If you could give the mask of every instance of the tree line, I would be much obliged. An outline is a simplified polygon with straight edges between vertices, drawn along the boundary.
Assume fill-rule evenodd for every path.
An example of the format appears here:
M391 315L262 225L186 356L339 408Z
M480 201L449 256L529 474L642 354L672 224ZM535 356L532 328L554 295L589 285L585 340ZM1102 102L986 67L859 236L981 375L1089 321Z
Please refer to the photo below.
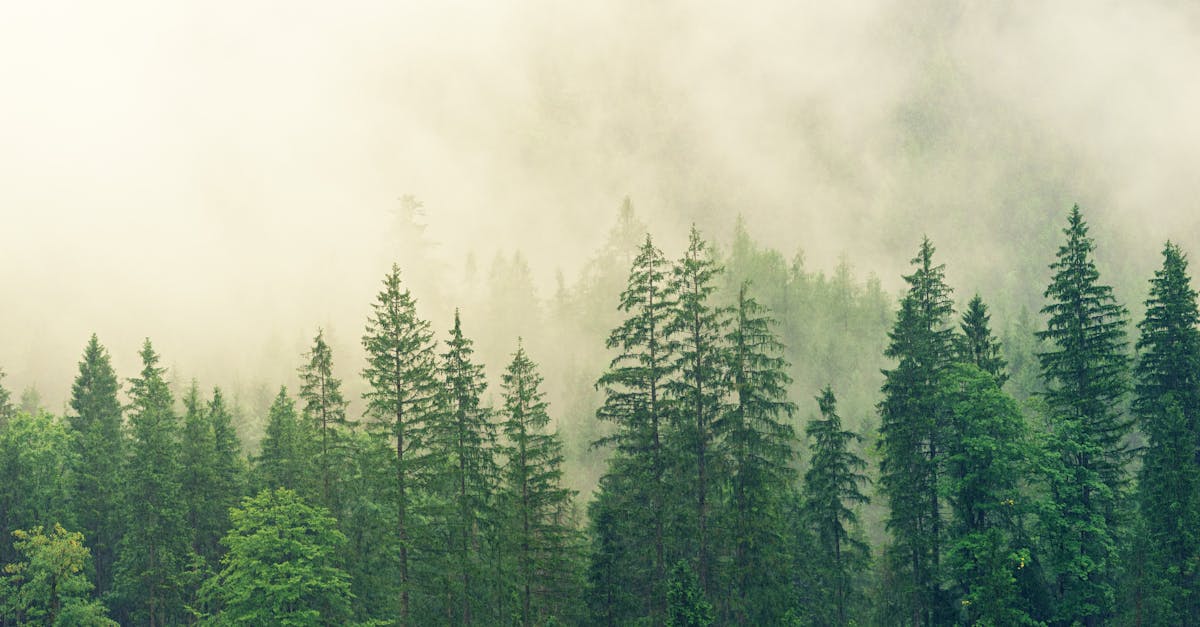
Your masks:
M521 340L514 337L496 403L489 402L488 379L458 311L440 342L395 265L383 280L362 334L365 413L352 417L323 331L300 360L298 390L279 389L270 406L259 451L248 456L222 390L202 391L195 381L176 399L149 339L141 350L142 371L123 386L97 336L85 348L65 415L17 410L0 389L0 624L575 625L947 625L1200 624L1200 317L1182 249L1166 244L1132 343L1127 311L1099 276L1086 221L1072 208L1044 295L1041 328L1021 346L1035 346L1037 393L1019 387L1016 353L992 332L990 309L977 294L958 311L931 241L921 241L880 358L885 361L876 408L877 428L857 431L843 422L836 391L857 381L833 379L813 390L795 390L785 339L820 347L819 338L790 333L805 305L772 288L780 266L743 239L724 257L693 227L681 257L669 259L649 234L632 251L594 390L596 408L586 452L603 463L596 489L584 502L563 480L567 446L552 417L540 368ZM868 528L879 511L885 535Z

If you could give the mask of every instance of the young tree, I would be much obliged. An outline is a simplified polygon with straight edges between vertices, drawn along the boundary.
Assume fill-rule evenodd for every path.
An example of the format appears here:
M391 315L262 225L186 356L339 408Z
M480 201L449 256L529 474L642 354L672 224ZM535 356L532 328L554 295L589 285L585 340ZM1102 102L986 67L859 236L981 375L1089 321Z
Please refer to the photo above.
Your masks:
M862 439L857 433L842 429L841 417L837 414L835 395L827 385L816 398L822 416L807 423L806 432L811 441L811 464L804 477L805 517L814 533L819 554L814 557L817 585L831 603L812 609L819 624L842 625L848 624L850 601L855 594L854 581L867 564L869 549L864 542L851 535L852 527L858 524L857 507L870 501L860 488L868 479L862 472L867 464L849 448Z
M960 359L965 363L973 364L996 379L997 385L1002 387L1008 378L1006 362L1002 355L1000 342L993 336L990 326L990 315L987 307L977 293L969 302L962 316L960 326L962 333L960 337Z
M1136 604L1148 622L1159 624L1200 624L1200 333L1196 291L1192 289L1185 255L1176 244L1168 242L1163 249L1163 264L1151 281L1145 316L1139 325L1134 411L1147 438L1139 484L1139 505L1145 530L1146 564L1144 581L1152 598Z
M606 397L596 417L615 425L615 432L597 441L594 446L616 445L597 498L593 537L608 561L600 570L595 563L590 572L592 599L621 600L630 602L603 608L624 620L648 614L652 621L664 621L666 577L664 535L666 512L664 435L669 415L665 389L675 369L675 358L666 332L674 302L667 289L668 262L648 234L631 267L628 283L617 308L628 317L610 334L606 346L619 352L596 384ZM613 524L596 525L600 519ZM619 571L620 577L609 576Z
M549 418L541 386L542 378L522 347L518 348L502 379L504 404L502 429L506 437L503 493L502 499L509 522L506 535L515 561L513 585L521 601L517 623L521 625L542 625L551 620L563 620L576 610L574 566L577 560L571 558L579 549L578 533L568 522L574 492L562 487L562 445L556 433L548 432Z
M669 290L678 299L666 332L673 337L673 347L676 354L676 376L669 384L674 404L679 459L691 468L680 468L681 492L693 498L694 516L687 522L689 535L694 532L696 545L691 552L695 555L700 586L709 595L713 590L711 574L712 550L709 525L714 484L711 478L714 450L718 436L714 429L721 405L728 390L724 368L728 360L723 342L729 311L713 304L712 294L716 289L715 281L722 271L693 225L686 254L673 267Z
M96 627L117 627L117 623L106 617L106 610L100 602L89 598L93 586L86 576L90 554L81 533L67 531L57 523L48 534L39 526L29 530L16 530L14 546L22 561L5 565L0 583L0 620L7 619L21 625Z
M345 625L350 617L350 585L335 556L346 539L336 528L336 522L325 508L309 506L294 492L285 488L261 491L258 496L246 499L231 512L232 528L222 541L229 551L221 560L223 569L205 584L203 594L219 609L204 622L215 625L257 625L332 626Z
M673 569L667 587L668 610L666 622L667 627L706 627L715 621L715 612L711 603L707 600L699 583L695 572L686 560L680 560Z
M122 461L125 450L125 441L122 429L122 410L118 398L119 384L108 353L93 333L86 347L73 385L67 422L76 435L74 440L75 464L71 475L74 480L72 499L76 522L82 532L94 558L96 595L103 595L111 589L116 551L121 536L122 484Z
M286 387L282 385L270 408L265 434L257 461L257 470L260 485L267 488L285 488L299 492L308 492L311 462L308 456L306 429L299 419L293 401L288 394Z
M344 400L341 390L341 380L334 376L332 352L325 340L323 330L318 330L311 349L304 356L306 361L299 371L301 384L299 397L302 403L303 416L311 431L316 434L314 462L318 473L320 503L337 517L341 515L342 503L340 482L349 464L346 447L346 430L353 426L346 416L345 410L348 403Z
M1114 577L1117 571L1118 526L1122 516L1122 498L1126 484L1125 467L1129 454L1124 441L1131 423L1120 410L1128 385L1128 358L1126 354L1125 309L1117 303L1109 286L1100 284L1093 258L1094 245L1078 206L1072 207L1064 233L1067 238L1050 267L1056 273L1044 294L1048 302L1041 311L1048 319L1047 329L1039 334L1049 349L1039 354L1046 388L1044 394L1052 435L1048 441L1054 461L1047 478L1053 502L1044 516L1057 583L1057 617L1063 621L1075 620L1089 626L1101 623L1114 610Z
M409 555L411 547L410 511L413 494L430 459L425 439L427 422L434 409L437 390L432 333L428 322L417 316L415 301L407 289L402 290L398 265L383 280L384 286L372 308L363 341L369 362L363 373L371 388L364 396L368 402L368 413L376 419L371 428L375 434L390 441L394 447L395 479L396 535L399 545L399 624L403 627L410 623L410 591Z
M793 467L795 432L788 422L797 408L786 398L786 387L791 382L786 372L788 364L781 356L784 348L771 329L772 322L763 307L747 294L747 287L744 283L739 290L734 322L725 338L729 351L729 362L725 365L734 393L732 400L714 423L714 431L724 436L715 445L715 456L727 470L728 480L720 482L719 491L726 499L721 520L728 534L733 554L729 570L731 611L738 624L772 624L781 621L787 598L784 556L786 526L783 500L796 479Z
M887 524L895 541L892 550L904 572L904 595L908 597L906 610L912 625L944 623L951 613L941 585L941 560L943 548L943 514L938 492L944 454L945 426L938 400L945 370L954 360L954 329L948 325L952 312L951 291L944 281L944 266L933 264L934 245L925 237L914 260L915 272L904 277L910 287L901 304L885 356L899 361L894 369L884 371L883 399L878 407L881 418L879 447L882 453L880 472L881 490L891 504Z
M116 565L115 590L120 601L118 615L123 620L152 626L178 624L183 616L181 573L191 561L190 536L186 524L186 505L181 494L180 477L180 428L171 393L163 377L165 370L157 365L160 359L147 339L141 351L143 366L140 377L131 379L129 417L131 435L130 452L125 470L126 488L124 510L127 514L126 527Z

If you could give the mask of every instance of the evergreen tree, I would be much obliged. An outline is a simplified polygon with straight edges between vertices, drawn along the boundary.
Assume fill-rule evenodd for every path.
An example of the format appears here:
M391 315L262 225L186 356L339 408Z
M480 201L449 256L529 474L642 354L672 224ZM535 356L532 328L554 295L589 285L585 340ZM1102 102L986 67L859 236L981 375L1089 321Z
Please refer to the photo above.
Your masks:
M241 443L233 423L233 416L220 388L214 387L211 399L208 404L207 413L213 433L214 450L212 479L214 484L211 490L213 521L211 529L228 530L230 509L238 504L245 490L247 468L241 448ZM223 552L217 549L216 554Z
M285 488L295 491L308 491L311 462L308 456L306 431L297 414L294 401L289 396L286 388L282 385L269 410L265 434L257 461L257 472L260 486L267 488Z
M944 371L954 360L954 332L947 322L952 314L951 291L944 281L944 266L933 264L934 245L925 237L914 260L915 272L904 277L910 287L901 304L885 355L899 362L894 369L884 371L883 399L878 407L881 418L879 446L882 452L880 472L881 489L891 505L887 525L894 538L894 558L904 574L903 585L908 620L915 626L946 622L950 611L941 584L941 560L943 548L943 515L938 493L939 478L944 460L944 422L938 402Z
M458 310L440 364L442 380L440 410L431 425L430 439L437 455L446 462L445 478L452 505L449 515L449 545L453 574L452 587L456 601L450 607L452 622L469 625L479 617L484 587L480 581L484 574L487 533L493 522L493 495L498 472L495 461L496 427L491 423L491 411L480 403L487 385L483 367L473 362L473 342L463 334Z
M218 557L214 546L224 532L223 528L218 528L211 512L215 503L211 492L215 483L215 440L205 406L200 396L198 385L194 379L183 397L184 410L183 435L181 442L181 492L186 508L186 518L193 551L214 566Z
M972 363L996 379L997 385L1002 387L1009 377L1006 371L1007 363L1003 357L1000 344L993 335L989 324L990 318L987 307L977 293L969 302L962 316L960 327L962 331L960 338L960 359L965 363Z
M6 540L14 531L39 526L48 527L60 522L72 525L72 468L77 465L73 455L73 435L58 418L42 412L35 415L17 413L0 432L0 539L0 563L16 561L19 556L12 544Z
M1145 584L1151 598L1135 603L1147 622L1157 624L1200 624L1200 333L1196 291L1192 289L1185 256L1178 246L1168 241L1163 250L1163 264L1152 279L1144 318L1139 324L1137 375L1133 407L1147 439L1139 481L1139 504L1144 527Z
M668 611L666 623L667 627L706 627L715 621L715 613L712 604L706 599L697 579L697 575L686 560L681 560L674 567L667 587Z
M669 290L678 299L667 331L673 338L673 347L676 354L676 376L669 385L674 405L679 461L691 468L679 468L680 493L693 499L694 513L677 535L687 538L694 535L696 544L688 552L695 555L700 586L710 596L714 589L712 585L712 543L709 525L715 485L713 478L714 449L718 435L714 428L728 387L724 367L728 360L723 343L728 311L711 303L716 286L715 281L723 270L713 259L697 229L693 227L689 236L689 245L684 257L673 266Z
M217 625L341 626L350 618L350 588L347 576L337 561L337 550L347 539L336 528L336 522L325 509L308 505L294 492L285 488L261 491L258 496L246 499L231 514L233 527L221 541L229 550L222 560L223 570L206 583L203 593L218 609L205 623Z
M1070 213L1063 243L1051 268L1055 274L1044 295L1048 302L1042 309L1049 326L1038 336L1047 342L1047 351L1039 354L1046 389L1044 393L1052 435L1048 441L1053 458L1047 479L1052 501L1044 515L1057 584L1057 618L1063 622L1077 621L1090 626L1104 621L1114 610L1114 578L1117 573L1118 526L1122 516L1122 497L1126 485L1125 466L1129 456L1124 440L1130 425L1120 410L1128 386L1125 329L1126 310L1116 302L1110 287L1100 283L1093 259L1094 246L1077 204Z
M345 441L345 431L354 425L347 419L345 411L347 404L341 393L341 380L333 375L332 351L325 340L323 330L319 330L312 347L305 355L306 361L299 371L301 384L299 397L303 405L302 412L311 432L316 434L314 462L319 476L318 480L320 503L338 517L341 513L340 480L349 464Z
M784 552L786 525L783 499L796 478L793 466L795 433L786 421L794 415L795 405L786 399L786 387L791 381L785 371L788 365L780 355L784 349L771 329L772 322L763 308L748 294L744 283L739 290L735 319L725 340L729 348L728 373L735 395L713 427L724 437L716 444L717 456L728 470L728 485L723 481L719 492L726 495L722 525L732 537L726 541L732 545L732 562L729 567L730 609L738 624L774 624L781 620L787 604Z
M596 417L615 425L615 432L595 442L596 446L615 445L616 451L601 482L593 519L597 555L604 555L604 563L594 563L589 574L593 606L621 621L648 614L655 623L665 618L666 581L664 536L666 512L664 435L670 413L665 389L676 366L666 329L674 302L667 289L668 262L648 234L632 265L626 289L622 292L618 309L628 317L610 333L606 346L619 352L596 384L606 397ZM629 600L630 604L608 605L615 600Z
M0 428L3 428L16 412L11 402L11 394L3 385L3 380L7 374L0 367Z
M67 422L75 433L74 446L76 454L72 476L74 482L72 499L76 522L83 534L94 558L96 592L99 597L111 590L114 564L121 534L122 486L122 461L125 449L124 435L122 431L122 411L118 398L119 384L108 353L93 333L85 349L73 386Z
M180 479L180 430L171 393L163 376L165 370L157 365L160 359L147 339L141 351L143 367L139 377L131 379L129 417L131 435L130 452L125 470L126 486L124 510L127 514L126 527L116 565L115 590L120 600L118 615L122 621L154 626L178 624L182 618L183 599L180 576L191 559L186 521L186 505L181 494Z
M9 619L20 625L44 625L48 627L117 627L117 623L108 618L104 606L98 601L88 598L93 586L86 576L90 555L81 533L67 531L57 523L48 534L39 526L29 530L16 530L14 546L22 561L5 565L0 578L0 620Z
M425 439L427 422L433 410L437 390L432 333L428 322L417 317L414 300L407 289L402 291L398 266L394 265L374 303L363 340L369 363L363 373L371 388L364 396L368 402L368 413L376 419L372 432L392 443L395 453L395 475L396 537L399 544L399 623L402 627L410 624L411 586L409 568L409 554L412 547L410 511L414 494L430 459Z
M503 498L510 527L506 534L515 563L513 585L520 600L515 622L520 625L540 625L565 619L576 611L575 560L570 557L579 550L577 532L569 523L569 514L574 493L562 487L562 445L556 433L548 432L549 420L544 394L541 390L542 378L522 347L517 350L503 377L504 406L502 428L507 440L503 450L505 456Z
M814 558L818 589L830 602L813 609L819 624L840 625L849 624L851 599L856 596L855 581L866 566L869 550L865 543L851 534L852 528L858 525L857 507L870 501L859 487L868 480L862 472L867 463L851 450L851 445L862 441L861 435L843 429L832 389L827 385L816 398L822 417L807 423L806 432L811 441L811 464L804 477L805 517L814 533L818 551Z

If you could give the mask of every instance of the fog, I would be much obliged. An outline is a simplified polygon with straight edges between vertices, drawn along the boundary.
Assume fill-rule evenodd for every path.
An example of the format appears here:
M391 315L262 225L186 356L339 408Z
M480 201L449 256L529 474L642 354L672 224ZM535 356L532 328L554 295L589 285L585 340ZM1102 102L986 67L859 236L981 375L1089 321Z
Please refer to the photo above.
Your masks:
M332 333L340 375L353 380L361 366L358 338L383 271L409 253L394 227L405 194L420 199L436 265L403 268L441 336L470 254L485 268L497 253L522 252L544 297L554 292L557 271L570 283L602 241L626 195L674 258L692 222L723 241L740 213L754 238L829 270L844 256L862 276L874 272L892 292L922 234L932 237L959 291L1024 290L1038 298L1067 208L1079 201L1101 246L1100 262L1123 285L1142 285L1168 236L1195 252L1200 235L1200 8L1185 2L970 3L966 2L580 3L263 2L167 3L130 0L7 2L0 11L0 360L12 391L36 385L50 409L60 410L87 336L98 332L123 378L137 372L140 339L148 335L178 377L199 377L205 385L250 380L287 384L318 325Z

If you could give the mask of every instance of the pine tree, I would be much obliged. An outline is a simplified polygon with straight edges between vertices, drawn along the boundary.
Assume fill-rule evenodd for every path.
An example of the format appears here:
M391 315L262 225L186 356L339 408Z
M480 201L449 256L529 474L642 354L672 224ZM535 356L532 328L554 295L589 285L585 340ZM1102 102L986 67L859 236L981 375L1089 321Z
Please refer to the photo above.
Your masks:
M805 518L814 533L819 553L813 557L819 590L832 602L824 607L814 608L818 624L847 625L851 601L856 594L855 581L866 565L870 548L850 532L859 524L856 508L869 502L859 487L868 481L862 472L867 464L849 448L863 439L857 433L842 429L841 417L837 414L835 395L827 385L816 398L822 416L806 425L806 433L811 442L811 464L804 477Z
M399 543L399 624L403 627L410 624L410 591L409 555L412 544L410 517L413 493L429 460L425 431L434 406L437 390L432 333L428 322L417 317L414 300L407 289L402 291L398 265L383 280L384 286L372 308L362 343L368 355L368 366L362 371L371 388L364 396L368 402L368 413L376 419L372 432L391 442L395 451L395 482L396 536Z
M72 476L74 480L73 499L76 522L91 549L96 573L96 594L101 597L112 588L113 566L121 535L122 467L125 445L122 429L122 410L118 399L119 383L107 351L93 334L86 346L72 390L68 423L76 435L74 442L76 456Z
M493 499L498 470L495 463L496 429L491 420L491 411L480 403L487 386L483 366L473 362L473 342L463 334L458 310L440 362L442 380L440 409L430 428L431 445L446 464L445 478L452 507L449 513L449 545L455 602L450 607L452 622L469 625L479 617L484 587L480 581L486 562L484 545L493 522Z
M3 385L3 380L7 374L0 367L0 428L3 428L16 412L11 402L11 394Z
M128 410L131 435L130 452L125 470L126 488L124 510L127 514L126 529L117 558L115 589L121 602L119 614L122 620L152 626L178 624L181 620L183 603L180 575L191 561L185 504L180 488L180 428L171 393L163 376L165 370L157 365L160 359L147 339L141 351L143 366L140 376L130 380L130 406Z
M1185 256L1178 246L1168 241L1163 250L1163 264L1151 281L1145 316L1139 324L1137 375L1133 408L1147 439L1139 481L1139 505L1145 530L1146 578L1151 598L1137 603L1147 622L1158 624L1200 624L1200 333L1196 291L1192 289Z
M954 332L947 322L952 314L951 291L944 281L944 266L933 264L934 245L925 237L912 263L917 266L913 273L904 277L910 287L901 304L885 355L899 362L894 369L884 371L883 399L878 407L881 418L879 446L883 454L880 471L881 489L891 505L887 525L894 538L893 557L903 569L908 618L914 625L944 623L950 610L941 587L941 561L943 546L943 516L938 494L939 478L944 460L944 422L938 398L945 369L954 361Z
M304 419L312 433L316 434L314 462L318 474L319 502L337 517L341 515L340 481L349 465L344 432L352 426L345 413L347 403L341 394L341 381L333 373L332 351L324 338L323 330L318 330L311 349L304 356L306 361L299 371L301 384L299 397L303 405L302 410Z
M715 613L713 606L707 599L699 583L695 572L686 560L681 560L673 568L667 591L668 609L666 623L667 627L706 627L715 621Z
M1128 387L1125 330L1126 310L1116 302L1110 287L1100 283L1093 259L1094 245L1077 205L1070 211L1065 241L1051 267L1055 274L1044 295L1048 302L1041 311L1048 319L1047 329L1039 334L1049 349L1039 354L1046 389L1043 395L1048 409L1052 436L1048 440L1054 462L1047 475L1052 507L1044 516L1057 583L1058 619L1079 621L1088 626L1101 623L1114 610L1114 578L1117 573L1118 526L1122 515L1122 497L1126 485L1125 466L1129 456L1124 440L1131 424L1120 411Z
M579 550L578 533L568 523L574 492L562 487L562 444L556 433L548 432L549 418L541 386L542 378L522 347L519 346L502 379L504 402L502 430L505 436L503 479L503 501L509 522L507 536L515 563L512 582L520 601L516 623L520 625L542 625L550 621L565 620L577 605L574 586L575 576L570 570L575 562L568 557Z
M186 517L193 551L215 567L217 558L215 545L224 532L224 528L217 528L212 516L213 496L210 492L214 486L215 439L205 406L200 396L198 384L194 379L183 397L184 410L183 435L181 442L181 493L186 505Z
M281 386L269 410L265 434L257 461L258 484L266 488L286 488L294 491L308 493L311 462L308 456L306 427L300 421L293 401L290 397L285 386Z
M665 521L666 515L664 435L669 415L665 388L676 366L666 329L674 302L667 290L668 263L648 234L632 265L626 289L621 294L619 309L628 317L610 334L606 346L619 352L596 384L606 397L596 417L615 425L615 433L596 442L595 446L615 445L616 453L610 461L596 501L593 536L607 562L592 565L590 574L592 606L625 621L644 614L661 623L665 615ZM629 603L609 604L620 599Z
M689 245L684 257L673 266L669 290L678 299L667 331L673 338L673 347L676 354L676 376L669 385L674 406L679 459L691 468L679 468L680 493L693 498L694 515L684 524L689 528L679 535L694 535L696 545L690 552L695 555L700 586L710 597L714 589L712 574L712 543L709 525L712 514L714 448L717 438L714 426L728 388L724 367L728 359L723 344L729 311L713 304L712 294L716 289L715 281L723 270L715 261L697 229L693 227L689 236Z
M728 481L722 481L719 492L726 495L722 525L731 536L732 556L729 573L732 612L738 624L773 624L779 622L786 607L784 550L786 527L783 499L796 479L793 467L795 432L788 422L797 408L786 398L786 387L791 382L786 372L788 363L780 356L784 349L771 329L772 321L761 306L747 294L747 287L744 283L739 290L734 322L725 338L730 357L727 369L735 396L714 424L714 430L724 437L715 445L717 456L728 471Z
M962 316L960 327L962 331L960 338L960 358L963 362L973 364L996 379L998 386L1002 387L1008 378L1007 363L1002 356L1000 343L994 338L989 324L990 318L987 307L977 293L969 302Z

